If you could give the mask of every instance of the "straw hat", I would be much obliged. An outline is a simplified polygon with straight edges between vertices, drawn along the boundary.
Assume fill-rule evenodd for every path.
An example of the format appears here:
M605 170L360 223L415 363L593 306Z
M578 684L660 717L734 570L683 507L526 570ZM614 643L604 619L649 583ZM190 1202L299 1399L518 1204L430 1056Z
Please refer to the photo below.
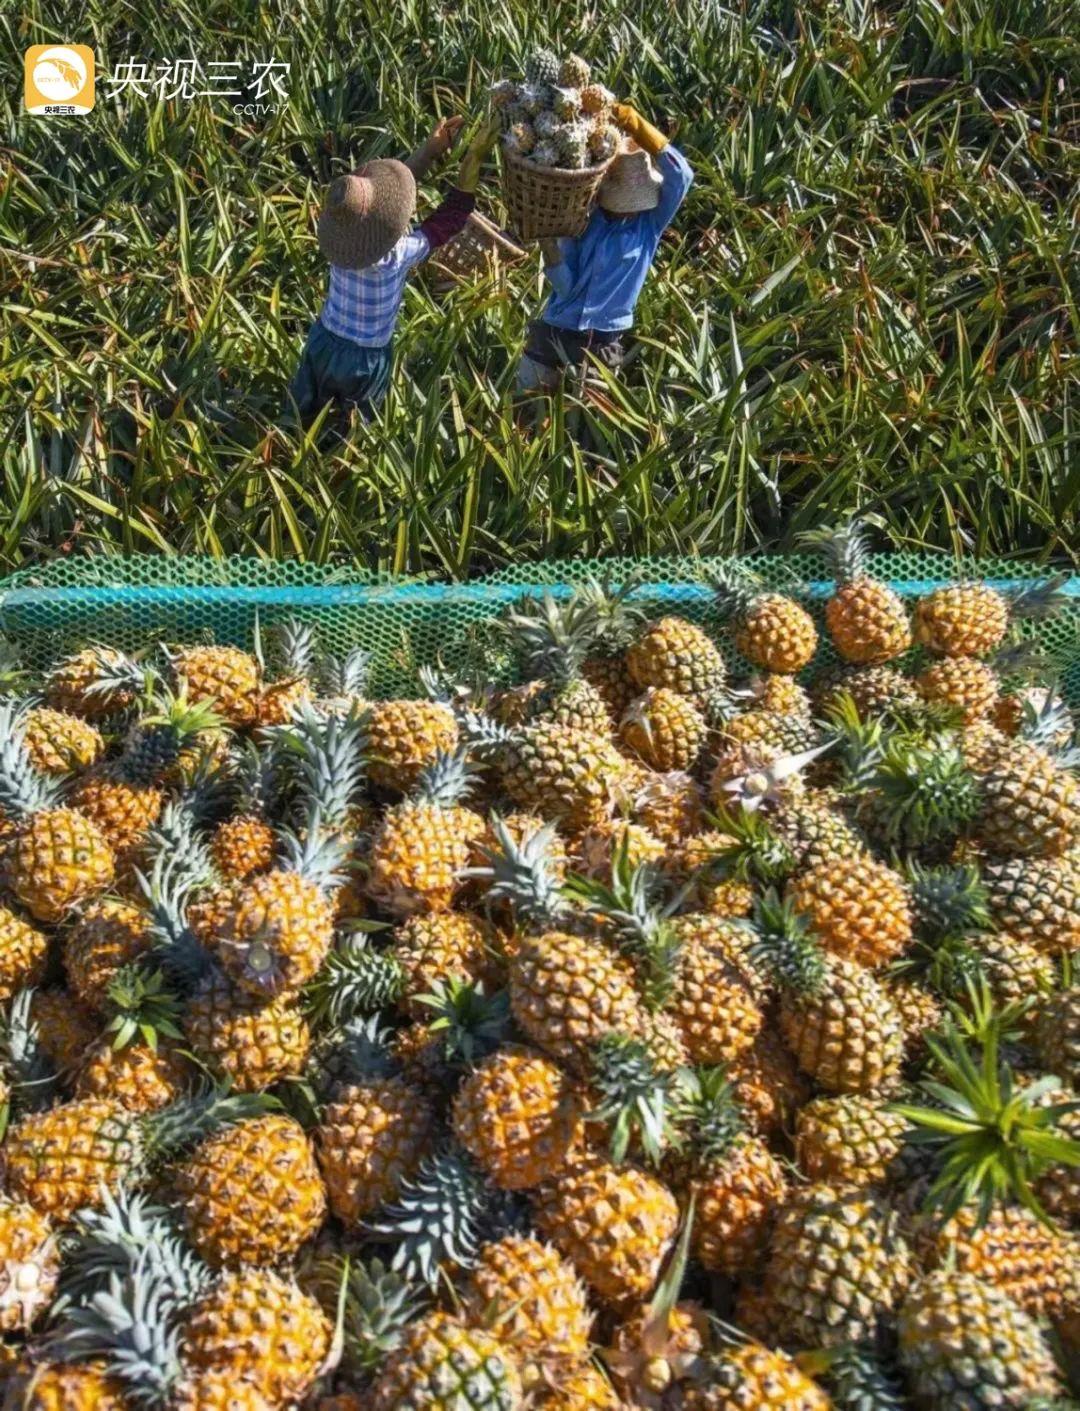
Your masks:
M597 198L600 206L611 214L631 214L654 209L659 202L659 193L663 179L648 153L632 141L615 157L600 186Z
M416 185L412 172L404 163L395 159L376 159L366 163L351 174L337 178L330 186L325 206L319 218L317 232L321 252L331 264L350 269L365 268L375 263L390 251L408 229L416 208Z

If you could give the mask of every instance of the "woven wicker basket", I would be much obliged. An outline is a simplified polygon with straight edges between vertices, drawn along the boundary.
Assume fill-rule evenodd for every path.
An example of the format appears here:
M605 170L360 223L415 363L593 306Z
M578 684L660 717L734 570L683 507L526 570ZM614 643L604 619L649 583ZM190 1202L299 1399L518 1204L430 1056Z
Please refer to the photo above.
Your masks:
M503 193L511 228L518 238L525 241L578 235L585 228L599 187L613 159L582 170L541 167L516 154L502 151Z
M434 254L431 264L437 275L455 278L465 278L492 265L514 265L527 258L527 252L501 231L483 215L473 211L461 232Z

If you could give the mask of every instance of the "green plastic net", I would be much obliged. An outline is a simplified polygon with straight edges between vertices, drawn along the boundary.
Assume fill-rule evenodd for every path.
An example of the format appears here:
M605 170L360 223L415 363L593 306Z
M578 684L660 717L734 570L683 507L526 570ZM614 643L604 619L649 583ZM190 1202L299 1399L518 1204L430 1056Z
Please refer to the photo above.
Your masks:
M565 593L592 574L618 582L632 573L640 577L639 597L655 611L682 614L709 627L714 621L711 594L701 575L721 559L669 558L561 561L521 564L466 583L381 578L360 569L252 559L136 556L56 561L0 580L0 632L40 666L89 641L135 650L154 644L211 641L250 647L256 631L290 615L316 624L323 646L337 653L358 645L372 652L372 693L387 696L415 690L417 666L442 660L450 670L481 660L485 625L522 594ZM910 599L959 578L980 578L1007 592L1046 575L1044 568L1000 560L962 561L936 555L890 554L871 557L869 571ZM1023 634L1036 640L1053 662L1069 702L1080 707L1080 577L1066 584L1070 604L1049 622L1020 624ZM820 555L748 556L742 560L771 586L798 595L817 612L832 589ZM823 646L820 663L829 661L828 648Z

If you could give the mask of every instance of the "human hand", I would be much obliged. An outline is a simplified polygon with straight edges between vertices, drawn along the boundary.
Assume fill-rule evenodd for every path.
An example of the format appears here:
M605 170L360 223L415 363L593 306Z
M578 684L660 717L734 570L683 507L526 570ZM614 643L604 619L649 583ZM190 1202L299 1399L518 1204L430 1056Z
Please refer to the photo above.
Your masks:
M616 126L625 133L634 127L638 118L637 112L631 105L624 103L614 103L611 107L611 115Z
M475 192L482 164L490 153L502 124L496 116L486 121L478 130L460 164L457 185L462 191Z
M464 116L457 115L440 119L436 124L427 140L426 144L433 158L441 158L448 154L455 144L465 123Z

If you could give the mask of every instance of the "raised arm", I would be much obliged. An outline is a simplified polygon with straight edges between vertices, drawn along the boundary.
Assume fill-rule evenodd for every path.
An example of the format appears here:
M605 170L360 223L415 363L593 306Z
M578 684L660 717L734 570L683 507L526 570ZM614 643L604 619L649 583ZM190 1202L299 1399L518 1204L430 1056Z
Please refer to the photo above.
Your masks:
M436 163L448 154L452 149L464 124L464 118L460 115L439 120L429 136L411 155L404 159L404 164L409 167L418 182L424 179Z
M436 210L420 224L419 231L427 239L427 254L447 243L462 229L475 206L475 193L482 165L489 154L499 129L498 119L492 119L480 129L460 163L457 181L449 190Z
M669 139L628 104L615 104L613 108L614 120L623 132L654 158L663 179L658 205L651 214L657 230L662 230L670 223L693 182L693 171L683 154L671 144Z

